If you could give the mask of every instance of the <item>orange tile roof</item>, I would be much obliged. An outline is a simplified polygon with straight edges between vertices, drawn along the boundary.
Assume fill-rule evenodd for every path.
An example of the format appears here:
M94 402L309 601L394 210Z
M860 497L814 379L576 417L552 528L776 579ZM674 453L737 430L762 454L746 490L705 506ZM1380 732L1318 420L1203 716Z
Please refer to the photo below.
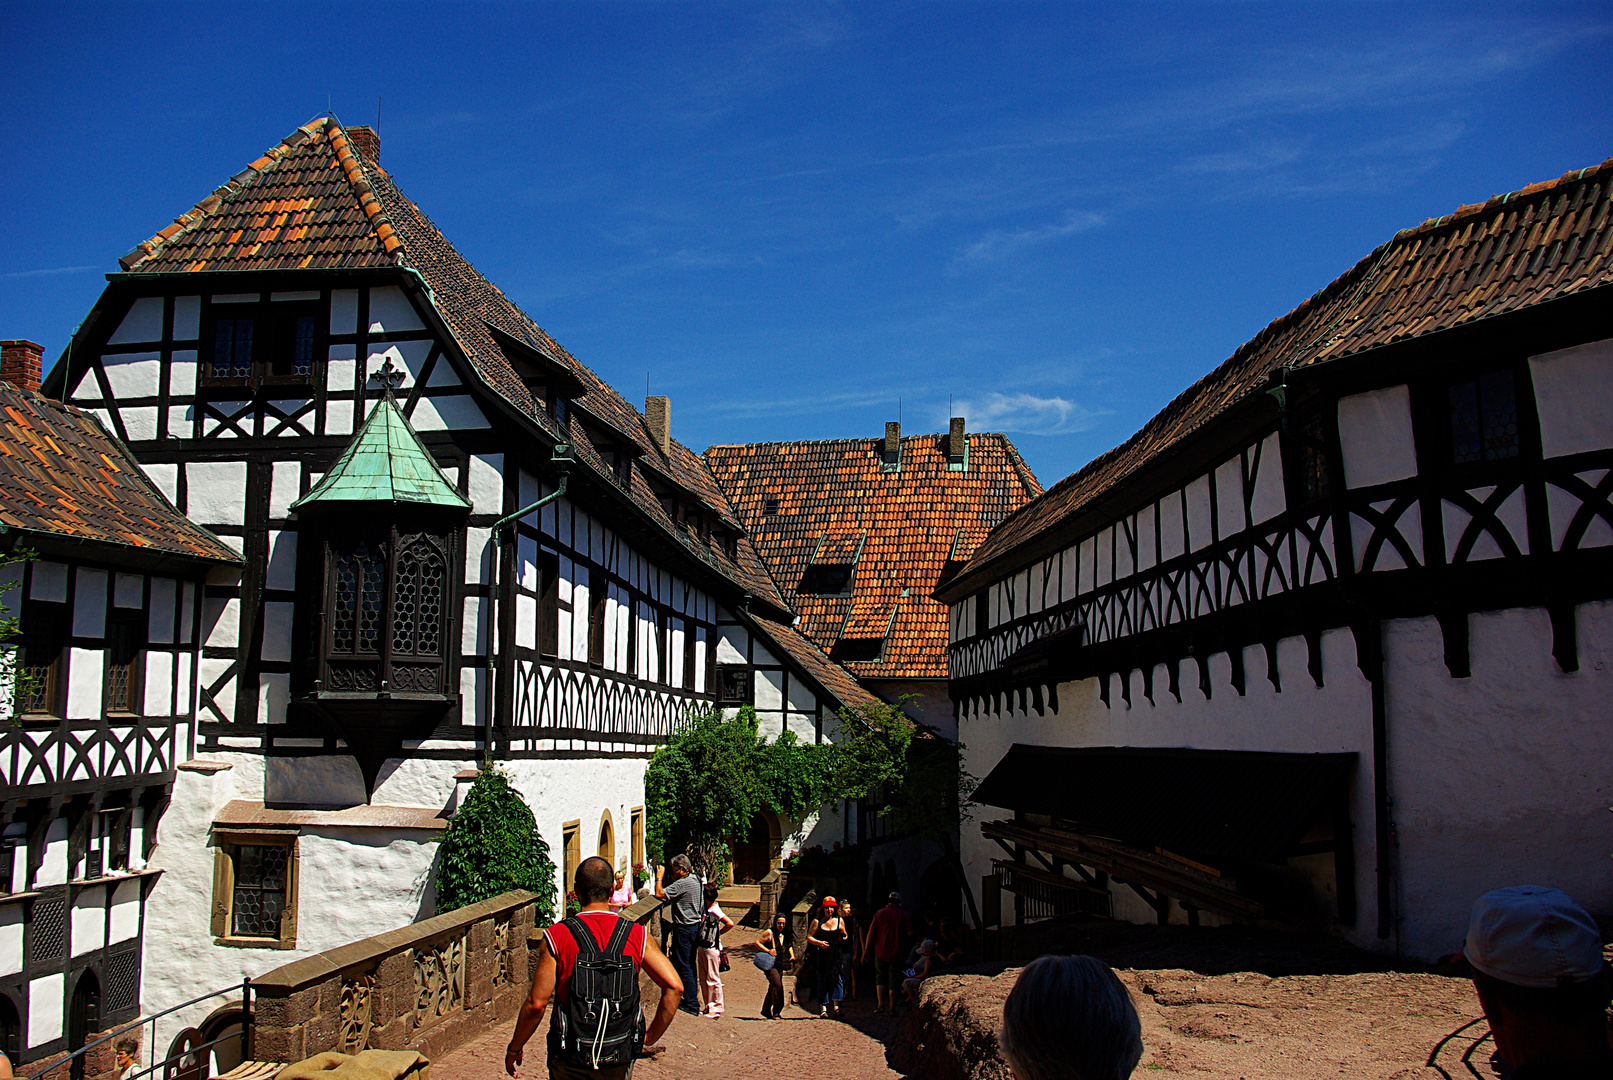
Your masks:
M1613 283L1613 157L1602 163L1474 204L1400 232L1287 315L1278 318L1215 369L1179 395L1128 440L1054 485L1042 498L1021 508L978 548L965 576L987 575L992 561L1012 568L1016 549L1083 509L1238 402L1262 390L1272 372L1349 357L1380 346L1444 330Z
M899 471L884 471L881 438L712 446L704 455L777 582L801 616L800 629L831 655L842 638L884 638L879 661L840 661L861 678L945 678L948 611L930 596L950 564L966 559L994 526L1042 490L1010 441L1001 434L970 434L967 472L947 470L947 434L904 437ZM808 566L851 562L856 559L850 596L813 596L797 591Z
M40 394L0 382L0 524L71 540L106 543L155 553L234 563L240 556L210 532L192 523L161 494L119 442L91 414ZM22 546L41 546L44 542L23 538Z
M417 272L429 287L432 301L459 345L486 383L557 441L569 441L578 459L606 478L614 474L578 422L563 430L530 394L490 326L546 355L583 385L583 408L633 440L644 465L708 506L718 518L736 528L740 525L702 458L675 441L664 455L649 435L639 411L570 354L470 264L376 162L364 156L359 143L333 118L320 117L301 127L192 209L120 260L125 269L137 273L400 266ZM629 497L694 556L768 604L789 610L758 555L742 537L735 560L668 515L640 470L636 470Z

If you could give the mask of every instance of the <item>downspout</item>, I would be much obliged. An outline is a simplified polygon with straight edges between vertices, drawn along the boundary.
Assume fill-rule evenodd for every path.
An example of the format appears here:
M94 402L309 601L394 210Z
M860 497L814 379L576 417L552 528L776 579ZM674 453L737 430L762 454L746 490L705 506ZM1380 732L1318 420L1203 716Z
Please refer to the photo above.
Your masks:
M502 565L503 531L518 520L561 498L567 491L570 470L574 462L569 443L557 443L550 454L558 479L556 489L527 506L499 519L492 525L492 541L495 553L490 569L492 585L489 591L490 607L488 622L490 633L488 661L491 698L489 703L488 734L486 753L490 761L493 750L493 736L499 692L499 680L500 668L498 654L504 643L499 637L500 631L498 617L501 590L500 569Z

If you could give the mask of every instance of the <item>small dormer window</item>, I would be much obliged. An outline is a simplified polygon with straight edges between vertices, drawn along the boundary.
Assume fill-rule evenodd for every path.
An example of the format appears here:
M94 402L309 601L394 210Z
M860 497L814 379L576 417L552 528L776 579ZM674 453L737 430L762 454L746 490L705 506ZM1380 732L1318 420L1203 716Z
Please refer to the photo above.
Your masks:
M815 564L808 567L800 582L799 591L805 595L834 596L849 593L854 567L849 564Z
M763 502L763 516L775 516L779 511L780 501L778 497L774 496L767 496Z

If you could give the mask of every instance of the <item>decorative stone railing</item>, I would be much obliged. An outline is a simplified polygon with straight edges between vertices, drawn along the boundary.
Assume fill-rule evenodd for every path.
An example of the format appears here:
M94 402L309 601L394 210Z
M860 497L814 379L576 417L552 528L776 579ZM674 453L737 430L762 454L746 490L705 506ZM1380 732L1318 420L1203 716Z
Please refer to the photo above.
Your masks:
M287 964L251 981L254 1002L251 1053L257 1060L293 1062L327 1051L354 1053L364 1049L415 1050L434 1060L493 1027L512 1021L529 988L528 939L534 921L534 894L514 890L501 896Z

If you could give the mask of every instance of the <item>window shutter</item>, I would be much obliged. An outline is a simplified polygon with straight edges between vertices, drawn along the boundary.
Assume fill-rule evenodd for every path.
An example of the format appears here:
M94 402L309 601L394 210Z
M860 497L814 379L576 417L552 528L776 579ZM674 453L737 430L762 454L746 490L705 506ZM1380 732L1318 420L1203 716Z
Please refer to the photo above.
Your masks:
M300 846L294 839L290 846L287 862L286 900L282 913L280 932L280 943L282 948L294 948L296 944L299 878L299 856Z
M233 887L233 868L229 847L221 843L215 845L215 866L211 920L211 935L216 938L223 938L228 935L231 898Z

